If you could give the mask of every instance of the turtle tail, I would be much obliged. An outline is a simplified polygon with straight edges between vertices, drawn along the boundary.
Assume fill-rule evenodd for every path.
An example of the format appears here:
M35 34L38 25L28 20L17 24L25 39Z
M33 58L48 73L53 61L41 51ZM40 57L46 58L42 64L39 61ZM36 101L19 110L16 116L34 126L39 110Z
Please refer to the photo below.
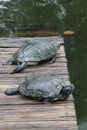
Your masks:
M4 93L7 95L16 95L18 92L19 94L19 92L18 88L8 88Z
M7 62L2 64L3 65L10 65L14 64L14 61L11 57Z
M20 72L26 68L27 67L26 63L21 63L23 64L16 66L18 67L14 69L10 74L12 74Z

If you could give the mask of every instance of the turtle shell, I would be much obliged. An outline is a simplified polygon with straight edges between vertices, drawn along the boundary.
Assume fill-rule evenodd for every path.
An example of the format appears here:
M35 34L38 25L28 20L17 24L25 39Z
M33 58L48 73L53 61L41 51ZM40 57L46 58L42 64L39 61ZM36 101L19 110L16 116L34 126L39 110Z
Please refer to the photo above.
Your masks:
M22 84L18 87L20 88L18 88L20 93L25 96L31 97L35 99L43 99L50 98L52 100L57 100L58 95L61 91L64 86L66 86L65 82L62 80L54 76L39 76L41 77L32 78L34 79L27 80Z
M57 43L54 44L54 43L43 40L42 41L40 40L28 40L30 41L25 41L25 42L13 56L14 61L17 62L34 62L32 61L36 62L35 61L37 62L48 59L56 55L59 45L55 44Z

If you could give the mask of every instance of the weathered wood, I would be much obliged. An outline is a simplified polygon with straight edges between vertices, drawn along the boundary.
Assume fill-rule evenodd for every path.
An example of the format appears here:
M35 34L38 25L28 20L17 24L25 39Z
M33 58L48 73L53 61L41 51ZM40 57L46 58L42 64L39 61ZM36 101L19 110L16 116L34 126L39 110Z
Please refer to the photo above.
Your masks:
M20 47L23 43L24 41L32 39L33 38L13 38L15 39L9 38L0 38L0 47L5 48L10 48L14 47L12 48ZM56 42L57 43L61 43L62 44L64 42L62 37L60 36L56 36L52 37L38 37L35 39L37 39L45 40L52 41L55 43Z
M29 66L24 70L20 73L14 74L8 74L17 66L15 65L1 65L4 63L10 58L11 58L13 53L22 45L25 40L29 40L33 38L18 38L14 39L10 38L0 38L0 129L5 130L9 129L10 130L20 130L18 129L24 130L28 130L26 129L33 130L78 130L77 125L77 121L76 117L75 108L73 100L74 100L72 94L69 97L67 101L60 101L54 102L51 104L45 105L40 101L29 99L24 97L20 95L10 96L5 95L4 92L7 88L15 87L19 87L17 86L24 81L24 77L26 76L31 77L39 75L55 75L63 79L64 79L67 84L70 84L69 75L67 65L67 61L64 50L63 41L63 39L60 35L59 37L55 36L56 37L38 37L35 39L42 39L51 41L62 44L58 52L56 62L52 64L44 63L46 64L40 64L36 66Z

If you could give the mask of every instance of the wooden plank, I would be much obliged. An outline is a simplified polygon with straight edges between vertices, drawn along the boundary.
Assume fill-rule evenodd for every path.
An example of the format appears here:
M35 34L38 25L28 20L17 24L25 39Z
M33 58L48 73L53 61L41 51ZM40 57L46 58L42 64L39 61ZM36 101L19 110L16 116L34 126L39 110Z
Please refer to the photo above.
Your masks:
M15 48L9 47L11 48L6 48L0 47L0 52L2 53L6 53L9 52L7 53L11 52L9 53L13 52L13 53L17 51L19 48L19 46ZM64 46L62 44L58 52L61 53L59 52L63 53L64 51ZM22 44L23 44L23 43L22 42ZM17 43L17 45L18 45L18 44ZM11 46L11 45L10 44L10 46Z
M29 40L34 38L27 38L23 37L25 38L21 37L23 38L0 38L0 47L5 48L10 48L14 47L12 48L20 47L23 43L24 41ZM43 40L52 41L55 43L55 42L58 43L62 43L60 44L64 43L63 38L60 36L55 36L51 37L38 37L34 39L39 39Z
M13 129L18 130L18 129L27 130L25 129L34 130L43 130L41 129L45 130L44 129L48 130L52 129L50 130L76 130L76 125L75 121L62 121L62 123L61 125L61 121L52 121L48 122L50 121L41 122L41 121L36 123L34 122L23 122L17 121L19 122L14 121L16 122L8 122L10 123L7 122L3 123L5 122L1 123L3 125L0 125L0 128L3 129L4 127L4 130L8 128L8 129L12 129L13 130ZM60 126L64 125L63 126L63 127Z
M58 74L62 73L63 74L68 74L67 67L66 66L62 66L60 67L52 67L54 68L50 67L45 67L41 68L43 67L37 68L39 67L36 68L32 68L34 67L31 68L26 67L28 68L24 69L22 73L37 73L40 74L38 73L42 74L40 73L44 74L45 72L45 74L49 73L53 74L53 72L56 74L60 73ZM5 73L9 73L17 66L11 66L7 67L7 66L2 67L4 66L0 67L0 72L1 74ZM62 71L61 69L62 67Z
M52 37L37 37L36 39L48 40L53 42L60 43L62 44L58 52L56 62L52 64L47 63L35 66L28 66L25 70L20 73L12 74L8 74L17 66L15 65L1 65L4 63L10 58L11 58L13 53L22 45L25 40L29 40L33 38L18 38L14 39L10 38L0 38L0 129L5 130L5 129L14 130L20 130L18 129L24 130L28 130L26 129L33 130L78 130L74 103L73 100L74 100L72 94L71 94L67 100L68 101L62 101L52 102L51 104L45 105L40 101L34 100L27 98L23 97L22 95L8 96L4 94L4 91L8 88L14 87L18 87L18 85L24 81L24 77L26 76L30 77L42 75L55 75L65 80L66 84L70 84L69 75L67 65L67 61L63 44L63 38L60 36L56 36Z

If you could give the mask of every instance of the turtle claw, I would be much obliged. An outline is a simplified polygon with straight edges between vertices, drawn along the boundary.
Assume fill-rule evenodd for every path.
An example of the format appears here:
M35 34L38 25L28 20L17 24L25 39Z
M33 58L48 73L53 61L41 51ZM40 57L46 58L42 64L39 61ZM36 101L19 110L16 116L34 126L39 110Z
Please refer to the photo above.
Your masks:
M14 73L18 72L17 68L15 69L11 72L10 73L10 74L14 74Z
M51 104L50 101L50 99L48 98L46 99L44 99L43 103L46 104Z

